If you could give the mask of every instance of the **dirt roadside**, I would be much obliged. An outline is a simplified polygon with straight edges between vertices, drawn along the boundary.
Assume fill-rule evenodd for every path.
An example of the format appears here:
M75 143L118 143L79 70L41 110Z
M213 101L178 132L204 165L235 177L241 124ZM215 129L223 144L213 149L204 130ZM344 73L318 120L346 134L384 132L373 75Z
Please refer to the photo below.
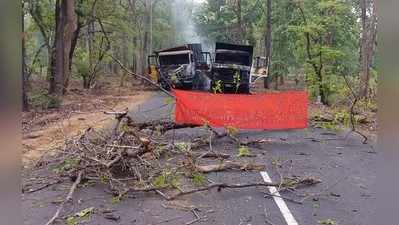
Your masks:
M61 107L56 110L48 110L40 112L35 112L23 113L22 118L23 125L22 152L22 161L24 166L29 166L46 154L56 154L54 150L62 146L65 140L79 134L89 127L100 128L112 121L113 117L102 113L105 111L119 111L128 109L131 110L152 96L152 91L133 91L126 93L121 93L120 95L104 94L100 95L87 93L83 94L79 90L79 93L69 93L65 98Z

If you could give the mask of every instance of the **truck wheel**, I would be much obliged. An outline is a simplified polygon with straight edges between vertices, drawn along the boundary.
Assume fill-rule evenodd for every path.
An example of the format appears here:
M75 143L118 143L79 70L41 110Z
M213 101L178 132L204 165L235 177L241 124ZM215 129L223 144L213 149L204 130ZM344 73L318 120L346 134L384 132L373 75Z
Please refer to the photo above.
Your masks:
M250 94L250 85L248 84L244 84L246 85L242 85L239 89L239 93L244 94Z
M193 88L193 83L186 83L182 85L183 89L190 90L194 89Z

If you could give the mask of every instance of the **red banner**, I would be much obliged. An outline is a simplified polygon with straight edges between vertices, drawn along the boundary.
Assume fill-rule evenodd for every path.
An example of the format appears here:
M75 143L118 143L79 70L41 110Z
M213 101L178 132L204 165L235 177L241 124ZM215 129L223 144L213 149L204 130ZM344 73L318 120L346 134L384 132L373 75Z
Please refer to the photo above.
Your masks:
M249 95L225 94L214 94L201 92L174 90L176 98L175 118L176 123L201 125L208 124L214 127L231 127L243 129L268 129L272 130L281 129L299 129L308 127L307 126L308 95L306 91L289 91Z

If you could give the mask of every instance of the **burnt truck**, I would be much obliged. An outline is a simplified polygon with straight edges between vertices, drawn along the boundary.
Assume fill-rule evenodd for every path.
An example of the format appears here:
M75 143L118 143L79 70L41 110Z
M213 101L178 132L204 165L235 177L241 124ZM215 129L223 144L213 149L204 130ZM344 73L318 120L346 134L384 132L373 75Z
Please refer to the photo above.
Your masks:
M224 43L216 43L215 50L215 58L212 64L211 73L211 88L213 92L226 93L233 93L250 94L251 72L253 52L253 46L245 45L239 45Z
M210 67L211 57L209 52L203 52L201 44L188 44L172 48L156 51L148 58L149 72L150 76L158 82L164 89L169 90L172 88L183 89L194 89L203 90L210 89L211 79L207 76L210 72Z

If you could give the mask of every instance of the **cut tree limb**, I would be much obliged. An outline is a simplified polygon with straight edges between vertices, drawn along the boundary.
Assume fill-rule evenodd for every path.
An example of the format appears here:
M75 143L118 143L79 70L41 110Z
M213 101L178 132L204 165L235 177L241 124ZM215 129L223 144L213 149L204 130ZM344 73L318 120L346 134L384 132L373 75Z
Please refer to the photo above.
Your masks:
M140 75L131 71L125 66L124 66L122 62L113 56L114 55L109 54L110 57L124 70L130 75L137 77L144 80L152 85L156 87L163 92L169 96L173 98L175 98L175 97L172 93L165 89L155 82L153 81L149 78L143 75Z
M219 164L205 165L201 166L199 165L195 165L195 169L199 172L204 173L217 172L230 169L248 170L252 170L261 171L265 169L265 166L263 165L259 165L246 163L242 163L236 162L227 161Z
M58 208L56 212L53 216L46 224L46 225L50 225L54 223L54 222L59 216L59 215L63 209L66 203L72 200L73 195L77 187L81 182L83 174L83 171L79 171L77 178L71 187L69 192L66 198L65 199Z
M277 183L269 183L261 182L260 183L256 183L236 184L218 183L214 183L207 186L196 189L194 189L187 191L183 191L176 194L172 196L167 198L167 200L173 200L179 197L186 195L192 194L198 192L207 191L216 188L220 191L223 189L237 189L251 187L267 187L274 186L276 187L280 185Z

